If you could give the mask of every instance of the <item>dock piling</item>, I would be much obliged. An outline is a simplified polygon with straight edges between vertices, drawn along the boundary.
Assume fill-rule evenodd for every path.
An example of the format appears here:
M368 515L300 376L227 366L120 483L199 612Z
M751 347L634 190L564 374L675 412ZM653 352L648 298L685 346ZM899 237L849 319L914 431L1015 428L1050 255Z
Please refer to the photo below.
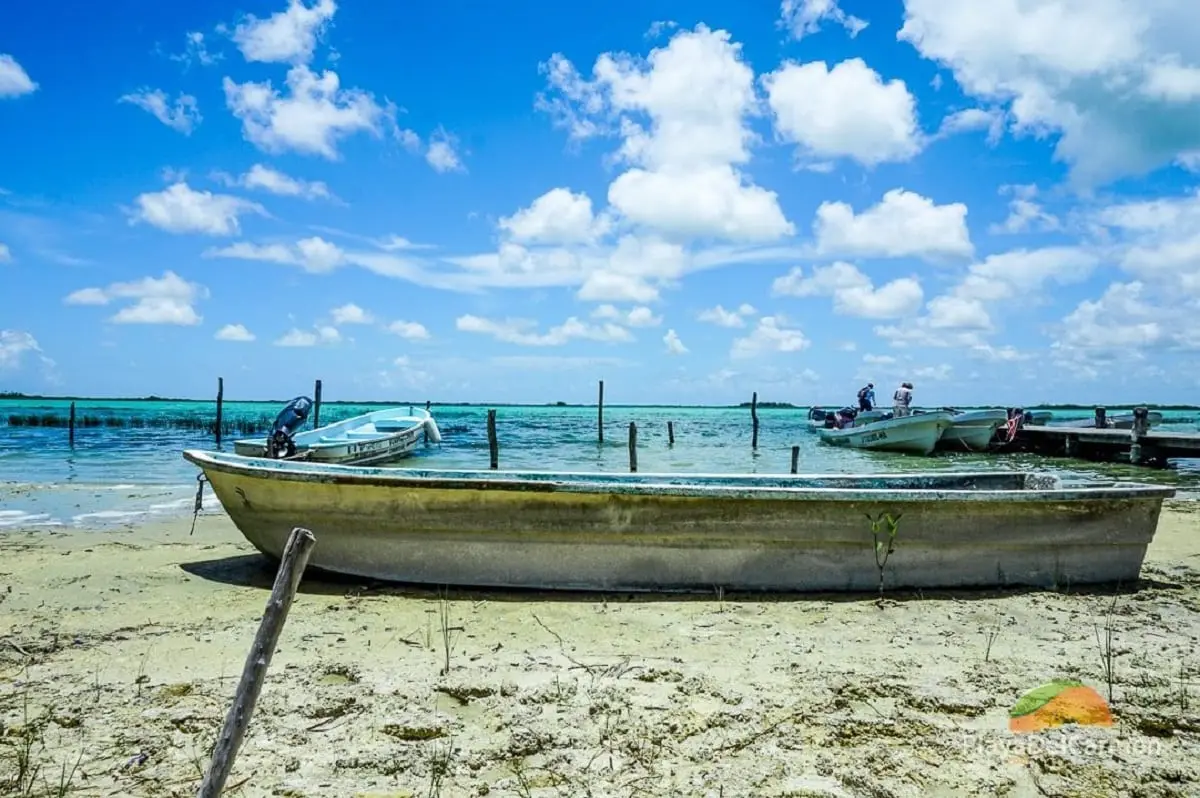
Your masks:
M215 438L215 442L218 447L221 446L223 426L223 377L218 377L218 386L216 400L216 416L214 428Z
M603 423L604 389L604 381L600 379L598 389L598 442L602 445L604 440Z
M756 450L758 444L759 422L757 411L757 392L754 392L752 396L751 408L752 426L753 430L752 437L752 449Z
M668 421L667 425L668 435L668 440L669 446L673 446L675 441L674 430L672 421Z
M496 409L489 409L487 413L487 436L489 449L490 465L490 469L494 470L498 469L498 440L496 430Z
M1133 409L1133 419L1131 429L1130 463L1140 466L1144 461L1144 456L1142 440L1149 430L1148 415L1148 408L1140 406Z
M1094 411L1095 424L1095 428L1100 429L1107 428L1106 408L1102 407L1096 407Z
M637 454L637 430L636 423L631 421L629 425L629 444L628 442L630 471L632 473L636 473L638 469Z
M69 445L72 449L75 444L76 409L76 404L73 400L70 405L69 414Z
M322 386L322 380L315 380L314 393L313 422L314 429L319 428Z
M799 446L793 446L791 449L791 457L790 474L798 474Z

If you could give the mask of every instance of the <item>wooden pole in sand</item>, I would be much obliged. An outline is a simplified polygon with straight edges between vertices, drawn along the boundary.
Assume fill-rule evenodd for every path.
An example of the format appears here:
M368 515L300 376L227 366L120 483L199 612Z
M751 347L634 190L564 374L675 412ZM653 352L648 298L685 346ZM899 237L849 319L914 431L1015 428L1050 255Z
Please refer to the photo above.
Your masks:
M598 442L602 444L604 440L603 425L604 384L604 380L600 380L598 391Z
M752 440L752 449L757 449L759 428L759 421L757 413L757 391L752 394L751 410L752 424L753 429Z
M223 416L223 377L219 377L216 401L216 416L214 429L216 445L220 446L222 438Z
M631 421L629 425L629 441L628 445L629 453L630 473L636 473L638 469L637 456L637 432L636 423Z
M321 405L322 381L319 379L315 380L314 393L313 422L314 429L319 428L320 411Z
M498 440L496 430L496 410L489 409L487 415L487 436L489 449L490 463L490 469L494 470L498 469Z
M673 446L675 441L673 425L673 421L668 421L667 427L668 431L668 438L669 446Z
M791 450L791 461L790 474L798 474L799 446L793 446Z
M265 681L266 673L316 539L311 531L298 527L293 529L284 550L273 587L251 649L247 657L239 685L212 753L212 757L198 793L198 798L218 798L232 769L236 755L249 724L258 697Z
M76 404L73 400L70 405L69 414L69 446L73 448L75 444L76 409Z

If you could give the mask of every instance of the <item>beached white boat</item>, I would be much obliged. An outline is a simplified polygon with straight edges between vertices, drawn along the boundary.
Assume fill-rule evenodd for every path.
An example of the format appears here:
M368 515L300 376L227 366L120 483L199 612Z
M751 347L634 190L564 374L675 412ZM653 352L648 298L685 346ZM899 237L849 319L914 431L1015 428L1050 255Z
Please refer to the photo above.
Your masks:
M293 434L291 439L295 447L295 457L317 462L362 465L398 460L411 454L426 437L430 443L441 442L441 434L431 414L422 408L407 407L378 410L315 429ZM267 438L234 440L234 454L249 457L264 457L266 452Z
M1052 475L1012 472L845 475L728 475L553 473L360 467L246 457L191 449L182 455L200 468L235 525L253 546L278 560L292 530L301 525L316 536L309 567L356 577L428 584L553 589L682 591L743 590L862 591L897 587L922 588L1017 585L1058 586L1136 581L1164 500L1176 493L1172 487L1110 482L1069 484ZM889 538L894 548L882 568L877 567L876 539L887 549Z
M954 414L948 411L919 412L908 416L889 418L841 429L823 429L816 430L822 442L833 445L866 450L887 451L925 455L932 453L944 431L949 427Z
M989 448L997 429L1007 424L1007 411L1003 409L984 409L955 413L951 419L951 424L942 434L937 444L938 449L953 451L981 451Z

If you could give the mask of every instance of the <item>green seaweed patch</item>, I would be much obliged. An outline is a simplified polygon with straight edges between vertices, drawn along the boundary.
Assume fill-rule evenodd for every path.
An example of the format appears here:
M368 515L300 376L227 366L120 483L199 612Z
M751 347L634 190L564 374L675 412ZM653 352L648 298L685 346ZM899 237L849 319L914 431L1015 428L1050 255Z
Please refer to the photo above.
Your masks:
M159 697L165 700L169 700L181 698L190 695L194 692L194 685L191 683L178 683L164 686L159 691Z
M1064 690L1084 686L1081 681L1073 679L1055 679L1024 694L1009 711L1010 718L1020 717L1037 711L1048 703Z
M480 685L440 685L435 688L435 691L453 698L463 705L469 704L472 700L492 696L496 691L493 687Z
M382 732L394 738L405 741L424 741L446 737L448 733L445 729L439 726L389 723L380 728Z

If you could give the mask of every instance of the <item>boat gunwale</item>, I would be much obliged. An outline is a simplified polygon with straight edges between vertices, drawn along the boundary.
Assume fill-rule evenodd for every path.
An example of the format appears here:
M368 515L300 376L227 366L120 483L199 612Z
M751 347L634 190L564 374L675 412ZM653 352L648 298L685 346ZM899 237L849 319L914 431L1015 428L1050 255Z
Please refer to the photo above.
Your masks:
M689 474L508 471L502 477L491 471L422 469L424 477L404 473L410 469L289 461L279 466L268 466L255 458L191 449L183 451L183 457L201 469L274 481L437 490L484 490L535 493L617 494L631 496L721 498L771 500L883 501L905 503L953 500L1013 503L1082 500L1105 501L1135 499L1165 500L1177 495L1175 487L1116 481L1075 485L1051 474L1059 487L994 490L962 488L914 488L892 487L865 488L756 486L751 485L683 485L653 480L706 479L752 479L756 477L790 480L837 479L918 480L922 478L977 478L1046 476L1033 471L919 472L900 474Z

